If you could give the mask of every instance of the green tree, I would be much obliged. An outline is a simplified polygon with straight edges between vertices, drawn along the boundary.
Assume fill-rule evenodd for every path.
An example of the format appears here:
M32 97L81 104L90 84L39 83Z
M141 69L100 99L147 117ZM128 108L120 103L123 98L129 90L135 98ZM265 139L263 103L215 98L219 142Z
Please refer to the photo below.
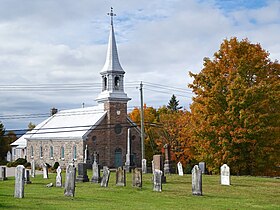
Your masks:
M179 106L179 100L177 100L175 95L173 94L171 97L167 106L168 109L172 111L177 111L183 108L181 107L183 106Z
M28 131L34 130L33 129L37 126L31 122L28 124Z
M268 174L278 173L276 166L280 164L279 156L280 134L279 130L280 122L280 85L279 80L280 70L280 66L277 61L273 62L268 58L269 53L262 49L260 44L252 44L246 39L239 42L236 37L223 42L220 47L220 50L214 54L214 59L204 58L204 67L199 74L189 74L194 77L193 84L189 85L193 90L196 95L191 106L193 130L193 141L198 160L206 161L210 169L217 172L222 163L229 164L233 173L242 174Z

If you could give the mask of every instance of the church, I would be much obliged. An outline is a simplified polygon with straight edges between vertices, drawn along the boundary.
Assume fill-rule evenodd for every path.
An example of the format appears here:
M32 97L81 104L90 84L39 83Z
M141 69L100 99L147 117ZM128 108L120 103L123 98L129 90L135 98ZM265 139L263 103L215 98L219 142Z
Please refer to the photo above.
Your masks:
M59 111L53 109L50 117L39 124L31 131L22 136L26 141L26 157L28 162L35 161L36 166L42 166L43 163L47 163L53 166L55 162L59 163L61 167L65 167L74 160L77 163L83 162L92 163L94 154L97 154L98 161L101 166L116 167L127 165L141 167L141 137L139 128L131 120L127 115L127 104L130 99L125 92L124 87L124 77L125 73L119 61L117 47L114 30L113 19L114 14L112 8L110 14L111 22L106 61L104 66L100 73L102 81L102 90L96 99L98 106Z

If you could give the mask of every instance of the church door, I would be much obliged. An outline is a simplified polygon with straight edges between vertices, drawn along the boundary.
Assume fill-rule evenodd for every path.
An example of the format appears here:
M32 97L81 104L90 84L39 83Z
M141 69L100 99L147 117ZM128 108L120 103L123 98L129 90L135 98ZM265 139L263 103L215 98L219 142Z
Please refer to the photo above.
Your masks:
M122 150L119 148L118 147L115 151L115 166L116 168L122 166L123 165L122 162Z

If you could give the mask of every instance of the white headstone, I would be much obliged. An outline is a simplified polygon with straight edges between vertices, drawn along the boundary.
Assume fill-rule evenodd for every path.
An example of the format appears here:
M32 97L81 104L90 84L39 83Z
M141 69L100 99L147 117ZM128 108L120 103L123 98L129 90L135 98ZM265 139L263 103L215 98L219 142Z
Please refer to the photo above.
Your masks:
M230 185L230 169L228 165L227 164L223 164L220 168L221 178L221 185Z
M12 160L11 152L9 150L7 153L7 157L6 158L7 162L11 162Z
M131 164L131 162L130 158L131 154L130 149L131 145L130 147L131 143L130 138L130 128L128 128L127 133L127 147L126 160L125 165L129 172Z
M84 163L87 163L88 155L88 146L86 145L84 157Z
M142 173L147 173L147 160L146 159L142 159Z
M183 176L183 168L181 162L178 162L177 164L178 172L179 176Z
M65 196L69 196L74 197L75 191L75 183L76 173L76 169L74 165L75 164L69 164L67 167L66 172L66 176L65 187L64 194Z
M200 195L198 196L202 195L202 172L198 165L195 165L192 170L192 194L195 195Z
M199 167L202 172L202 174L205 174L206 172L206 163L204 162L199 162Z
M48 179L48 167L46 163L45 162L42 166L43 170L43 177L44 179Z
M97 163L95 160L92 166L92 172L93 174L91 180L93 183L100 183L101 178L100 175L100 167Z
M35 175L35 161L33 158L31 161L31 177L33 177L34 179Z
M161 192L162 190L162 171L157 169L155 169L153 176L153 183L154 183L153 187L153 191Z
M110 176L110 169L106 166L104 166L103 169L103 174L101 182L100 186L101 184L101 187L108 187L108 184Z
M153 160L151 161L152 165L152 172L154 175L155 166L154 165L154 161Z
M22 165L18 165L15 170L15 186L14 197L19 198L23 198L24 196L24 183L25 167Z
M56 171L57 172L56 181L56 187L62 187L62 179L61 172L61 168L59 165Z

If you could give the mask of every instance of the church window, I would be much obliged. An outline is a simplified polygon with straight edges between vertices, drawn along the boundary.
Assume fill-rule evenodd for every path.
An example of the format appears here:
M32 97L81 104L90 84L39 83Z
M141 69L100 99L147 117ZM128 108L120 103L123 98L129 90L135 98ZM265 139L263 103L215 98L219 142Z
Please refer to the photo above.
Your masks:
M107 77L104 77L104 90L107 90Z
M114 128L115 133L117 134L121 134L122 132L122 125L120 124L116 124Z
M73 159L77 159L77 149L76 144L73 149Z
M115 89L119 89L120 85L120 79L117 75L115 78Z
M43 156L43 149L41 145L40 147L40 158L44 157Z
M64 147L62 145L61 150L61 159L64 159Z
M50 146L50 158L53 159L53 146Z
M33 146L31 146L31 157L35 156L34 155L33 150Z
M136 136L134 135L132 135L131 140L135 140L136 138Z
M95 136L93 136L92 139L93 143L97 143L96 142L97 137Z

